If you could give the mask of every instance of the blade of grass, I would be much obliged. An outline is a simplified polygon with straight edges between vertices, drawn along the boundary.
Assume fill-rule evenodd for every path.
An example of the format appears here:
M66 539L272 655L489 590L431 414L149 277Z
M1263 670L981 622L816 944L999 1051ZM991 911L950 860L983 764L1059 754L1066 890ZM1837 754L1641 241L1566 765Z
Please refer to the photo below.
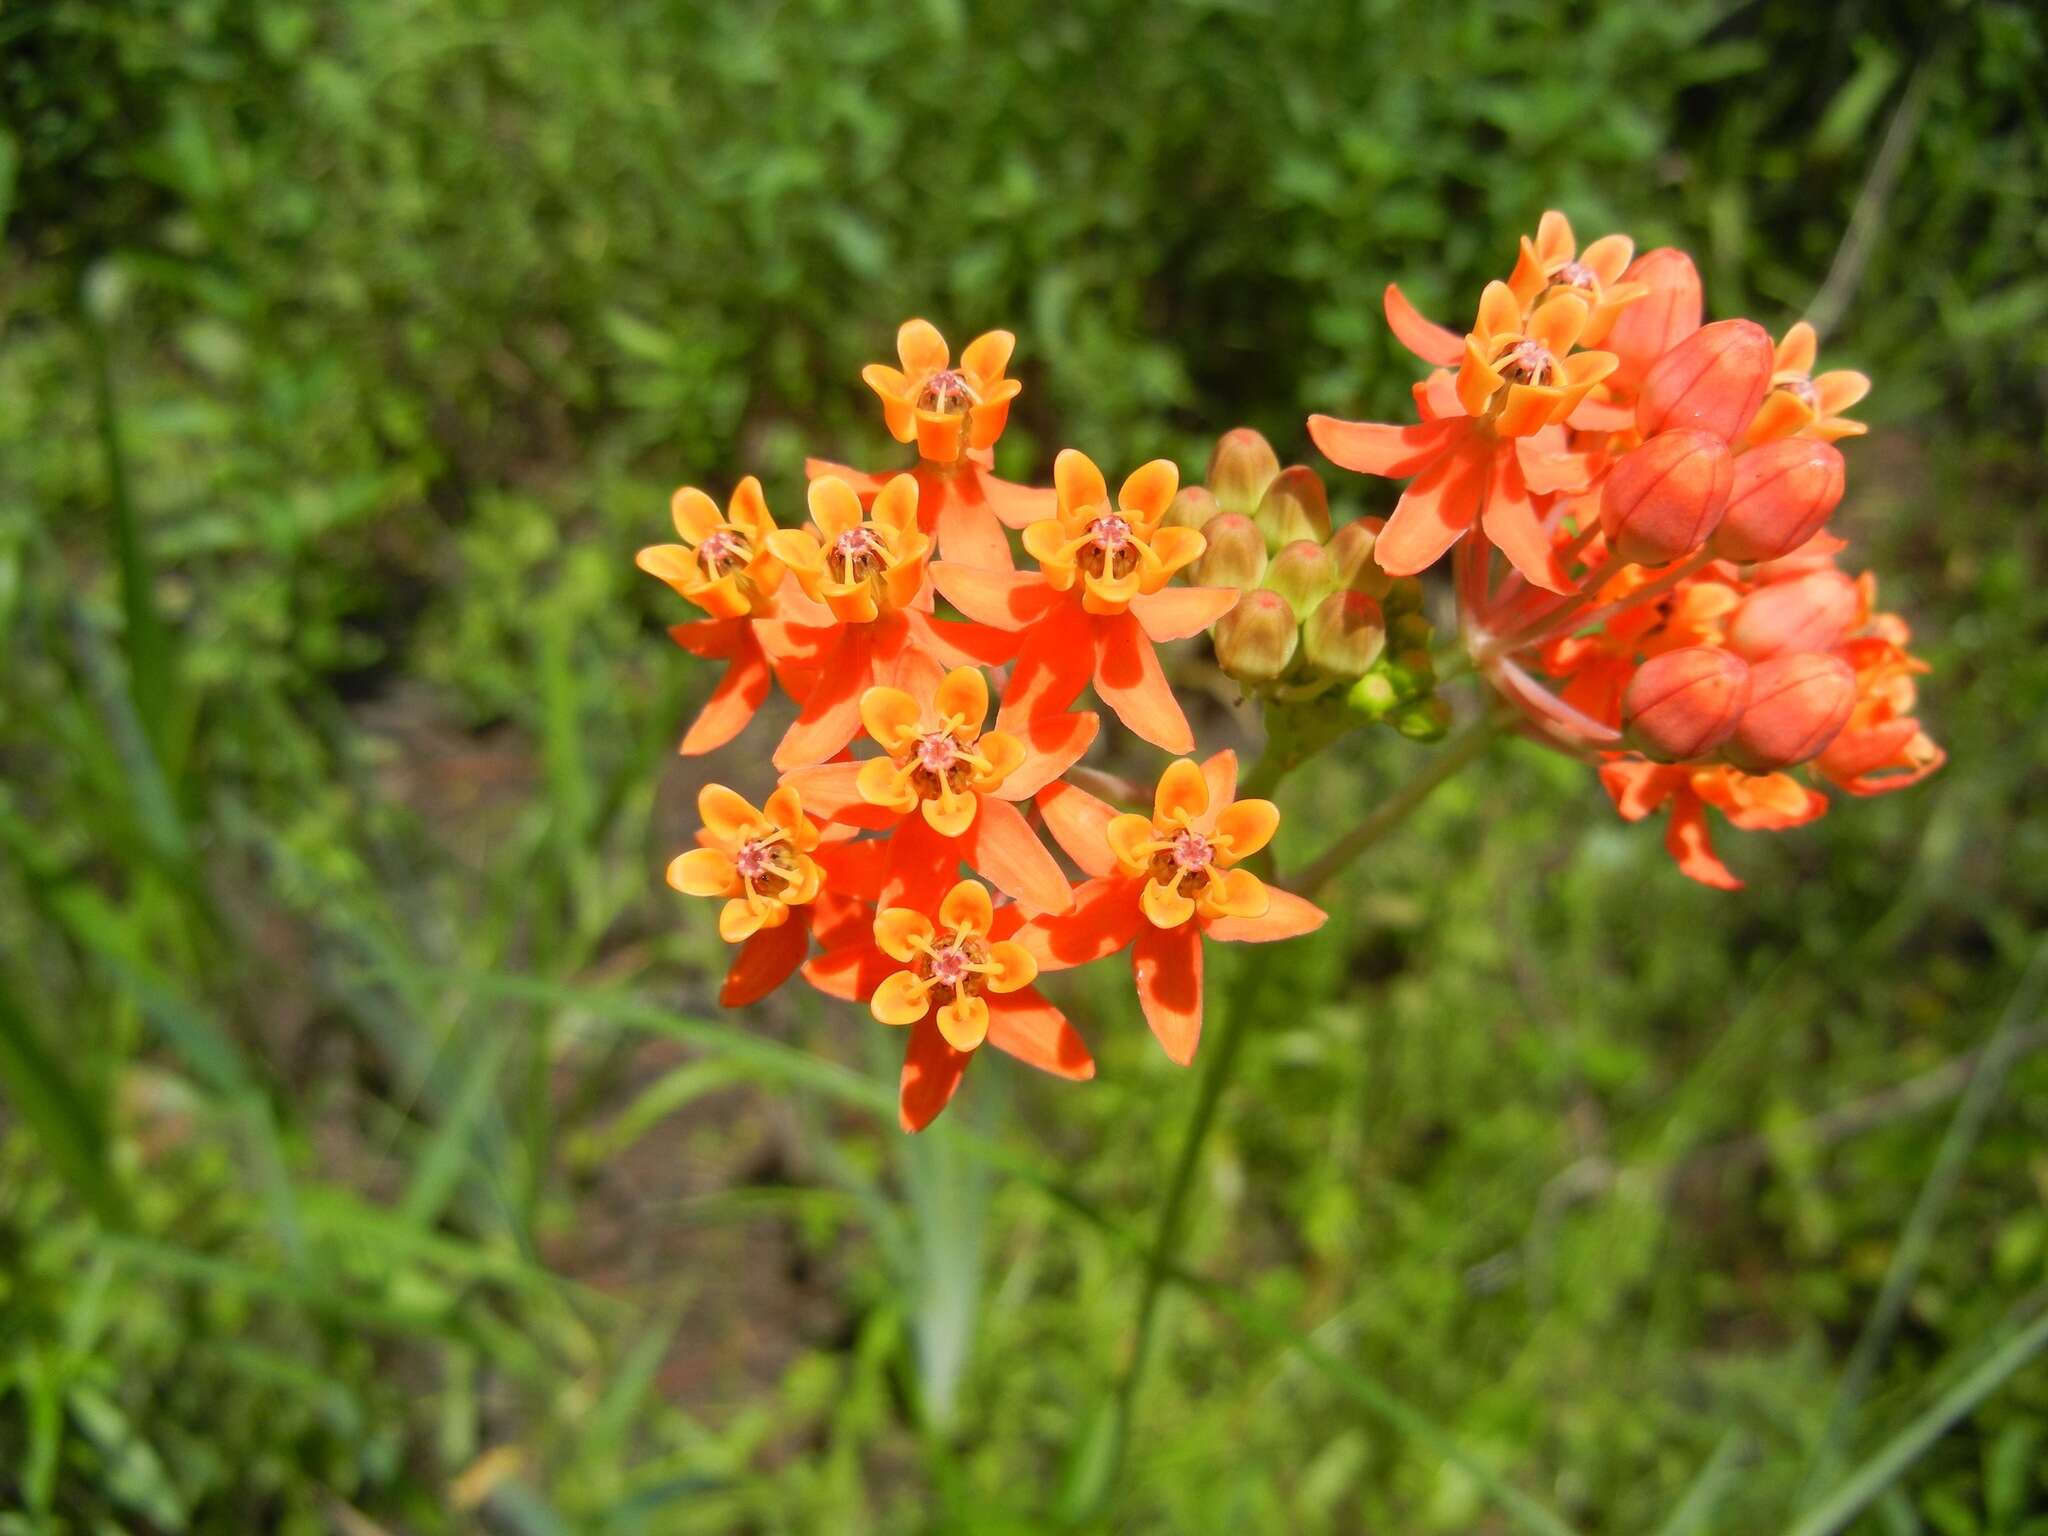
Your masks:
M420 1155L400 1206L401 1219L421 1229L433 1227L459 1188L475 1152L478 1131L493 1108L500 1074L513 1037L507 1033L486 1034L449 1102L446 1114Z
M28 1016L12 999L28 995L10 974L0 970L0 1084L26 1124L32 1128L51 1164L93 1212L111 1226L125 1225L128 1215L127 1200L106 1157L108 1138L104 1109L65 1069Z
M1658 1529L1654 1536L1688 1536L1707 1528L1706 1524L1730 1486L1748 1449L1748 1437L1742 1429L1736 1428L1725 1433L1670 1516Z

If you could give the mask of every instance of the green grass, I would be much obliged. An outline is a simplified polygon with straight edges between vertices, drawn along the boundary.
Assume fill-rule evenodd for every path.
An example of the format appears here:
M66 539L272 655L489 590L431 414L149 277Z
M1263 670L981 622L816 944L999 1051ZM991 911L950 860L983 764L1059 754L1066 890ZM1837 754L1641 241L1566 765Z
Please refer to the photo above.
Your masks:
M2048 601L2042 597L2048 36L2031 7L1121 4L688 3L50 0L0 14L0 1531L1042 1532L1073 1508L1083 1530L2042 1535L2048 1434L2048 1067L2035 963L2048 899ZM711 679L662 638L676 603L631 568L676 486L759 472L789 519L805 450L893 462L858 373L906 315L1018 330L1024 386L1002 467L1034 476L1070 441L1115 469L1249 421L1298 458L1306 410L1394 411L1413 376L1377 319L1386 280L1449 319L1546 205L1700 255L1713 307L1780 326L1815 302L1839 315L1826 355L1877 377L1841 520L1935 665L1924 710L1952 760L1929 784L1781 837L1725 836L1744 894L1691 887L1573 764L1510 745L1452 780L1333 890L1341 919L1263 976L1158 1295L1149 1368L1117 1410L1156 1221L1199 1084L1159 1058L1113 965L1051 981L1102 1063L1079 1088L986 1060L927 1138L895 1133L893 1035L796 990L721 1017L711 919L659 883L707 773L758 786L768 723L710 764L678 762L673 741ZM1283 866L1426 770L1432 750L1378 732L1353 738L1287 786ZM1197 710L1203 743L1254 745L1222 698ZM1344 511L1385 510L1384 488L1350 482Z

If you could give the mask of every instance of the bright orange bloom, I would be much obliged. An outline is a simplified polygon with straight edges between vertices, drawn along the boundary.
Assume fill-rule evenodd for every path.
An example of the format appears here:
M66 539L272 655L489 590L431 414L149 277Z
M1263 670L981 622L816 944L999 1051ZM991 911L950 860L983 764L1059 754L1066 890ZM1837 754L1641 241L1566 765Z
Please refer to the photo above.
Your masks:
M1476 526L1533 585L1561 593L1573 585L1558 560L1533 498L1553 491L1583 489L1584 466L1533 439L1545 428L1565 422L1616 363L1607 352L1573 352L1593 311L1586 297L1572 287L1547 288L1528 315L1508 284L1494 282L1483 293L1474 329L1464 339L1453 391L1417 391L1425 419L1412 427L1344 420L1320 414L1308 418L1310 435L1333 463L1363 473L1412 481L1375 544L1375 560L1389 575L1406 576L1427 568Z
M1802 320L1792 325L1776 345L1768 394L1745 432L1748 442L1758 444L1800 435L1828 442L1866 433L1867 425L1841 415L1867 396L1872 384L1868 376L1856 370L1830 370L1816 375L1813 370L1817 355L1817 337L1812 325Z
M697 836L699 847L676 857L667 868L667 882L683 894L725 900L717 923L722 940L742 947L728 976L721 998L729 1007L759 999L792 974L808 952L811 908L820 898L827 875L818 858L821 832L803 813L797 791L779 788L759 810L730 788L709 783L700 790L698 805L703 825Z
M1622 280L1635 252L1631 237L1615 233L1594 240L1580 254L1568 217L1558 210L1548 210L1542 215L1535 240L1522 236L1517 266L1507 282L1524 308L1533 309L1548 297L1565 291L1583 296L1591 307L1579 343L1593 348L1602 345L1623 308L1649 293L1649 284Z
M1711 567L1679 583L1668 595L1618 612L1593 633L1560 635L1546 643L1539 656L1543 672L1565 681L1560 695L1567 704L1606 725L1619 724L1623 691L1643 658L1696 646L1721 644L1729 617L1742 601L1730 573ZM1602 584L1597 599L1602 605L1621 602L1662 575L1659 569L1625 564Z
M805 967L805 977L825 995L868 1004L878 1021L910 1029L899 1090L899 1119L905 1131L921 1131L949 1103L975 1051L985 1042L1041 1070L1076 1081L1093 1077L1094 1061L1067 1019L1030 986L1038 967L1031 953L1014 939L1020 915L1015 907L995 908L985 886L963 879L930 902L881 909L867 935L849 936Z
M943 336L925 320L913 319L900 326L897 340L900 369L876 362L863 369L862 377L881 399L887 428L899 442L917 445L919 457L913 472L919 484L922 525L949 558L1008 569L1013 565L1001 523L1020 528L1046 513L1051 494L998 479L992 472L992 448L1006 425L1010 402L1022 386L1004 376L1016 339L1009 331L990 331L970 342L955 366ZM833 475L848 480L865 499L879 491L887 476L866 474L814 458L805 464L809 476Z
M947 664L1004 660L1012 647L1007 637L981 628L934 619L926 566L931 542L918 525L916 480L904 473L887 482L865 513L852 486L832 476L812 481L809 493L813 530L777 530L769 536L770 549L814 602L824 605L823 622L773 621L761 626L768 653L788 669L807 669L815 678L798 696L802 709L773 756L781 770L822 762L840 753L860 730L859 699L868 686L890 682L908 655L921 651Z
M647 546L637 553L635 563L716 618L734 618L768 613L784 569L768 547L775 528L758 479L748 475L735 487L723 517L710 497L692 486L676 490L671 501L672 518L681 544Z
M1827 798L1783 771L1753 776L1726 765L1661 765L1638 760L1618 760L1601 765L1600 779L1622 817L1631 822L1643 819L1668 803L1670 814L1665 845L1682 873L1698 882L1721 889L1739 889L1743 884L1713 853L1705 812L1711 804L1733 825L1744 830L1782 830L1810 823L1827 812Z
M857 826L891 829L884 877L885 901L915 903L945 886L962 858L1007 894L1038 911L1063 911L1073 900L1067 880L1014 804L1028 799L1067 770L1093 742L1098 721L1092 713L1044 715L1018 733L982 730L990 701L983 671L967 665L945 673L929 657L913 652L898 673L901 685L869 687L858 704L864 730L887 754L861 762L837 761L791 771L783 781L798 788L816 815Z
M1038 797L1050 831L1090 879L1077 890L1073 912L1030 921L1017 934L1046 971L1085 964L1131 946L1136 990L1148 1024L1171 1060L1186 1066L1196 1054L1202 1023L1202 939L1272 942L1320 928L1327 914L1297 895L1269 886L1238 864L1266 847L1278 826L1278 811L1268 800L1236 800L1236 755L1225 750L1199 765L1187 758L1171 763L1157 784L1151 816L1124 814L1065 781L1050 787Z
M1199 531L1161 524L1178 488L1178 471L1170 461L1155 459L1126 478L1112 507L1102 473L1086 455L1067 448L1055 460L1057 515L1026 528L1024 546L1040 562L1040 573L1020 573L942 561L931 568L936 588L973 621L1024 634L998 722L1008 729L1064 709L1093 681L1097 693L1132 731L1171 752L1192 750L1192 733L1160 667L1153 645L1204 631L1237 602L1236 590L1167 586L1174 574L1200 557L1206 545Z
M1867 796L1891 792L1919 782L1942 766L1947 755L1912 715L1916 700L1914 677L1929 668L1904 648L1910 637L1905 625L1893 615L1878 615L1869 633L1846 640L1836 652L1856 671L1857 701L1847 724L1812 766L1826 779L1852 794Z

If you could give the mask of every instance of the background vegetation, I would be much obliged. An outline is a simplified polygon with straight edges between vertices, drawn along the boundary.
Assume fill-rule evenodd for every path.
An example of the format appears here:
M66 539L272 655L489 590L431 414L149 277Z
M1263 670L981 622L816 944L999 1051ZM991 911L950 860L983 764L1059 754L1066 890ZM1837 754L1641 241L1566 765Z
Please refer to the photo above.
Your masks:
M2048 24L2027 1L1485 5L780 0L26 0L0 20L0 1531L1006 1532L1078 1524L1121 1531L1494 1532L1617 1532L1776 1530L2030 1338L2048 1283L2048 1081L2038 955L2048 888L2048 631L2040 533L2048 343ZM1878 377L1843 519L1937 666L1926 710L1953 760L1929 785L1785 837L1728 839L1751 890L1731 898L1683 882L1648 832L1615 823L1588 773L1521 747L1495 752L1345 884L1344 917L1261 983L1258 1024L1203 1172L1186 1262L1229 1290L1174 1289L1119 1481L1088 1509L1105 1389L1128 1352L1143 1239L1195 1086L1156 1055L1117 973L1065 985L1103 1065L1085 1090L984 1063L941 1131L908 1144L888 1124L893 1038L793 991L739 1018L715 1015L712 924L659 885L704 771L759 778L758 735L723 764L678 763L672 740L710 678L662 640L677 603L630 567L677 485L761 472L788 517L806 450L891 458L857 371L913 312L956 334L1011 324L1026 384L1002 467L1040 475L1063 442L1120 466L1250 421L1299 457L1306 409L1395 410L1413 374L1377 319L1388 278L1452 318L1545 206L1698 253L1717 312L1824 319L1828 357ZM1913 1461L1880 1462L1860 1532L2020 1536L2048 1531L2048 1372L2036 1361ZM1335 824L1413 774L1429 751L1378 732L1289 789L1300 823ZM1222 697L1196 723L1204 742L1248 741Z

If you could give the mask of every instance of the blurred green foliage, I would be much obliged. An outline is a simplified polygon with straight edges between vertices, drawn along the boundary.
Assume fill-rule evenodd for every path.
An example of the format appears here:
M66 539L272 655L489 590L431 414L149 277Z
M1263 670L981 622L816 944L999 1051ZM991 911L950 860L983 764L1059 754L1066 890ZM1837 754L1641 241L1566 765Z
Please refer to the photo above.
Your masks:
M1377 313L1388 279L1451 320L1545 207L1697 251L1715 308L1783 326L1821 291L1839 316L1826 356L1878 377L1843 519L1937 664L1926 711L1954 758L1930 785L1780 839L1728 839L1753 888L1735 899L1688 887L1573 765L1515 749L1452 786L1343 893L1348 920L1288 957L1205 1174L1189 1262L1237 1287L1280 1334L1175 1294L1115 1511L1118 1530L1505 1531L1482 1483L1276 1340L1298 1328L1588 1533L1654 1530L1734 1429L1703 1531L1775 1529L2005 1339L2048 1287L2048 1071L2024 1052L1951 1199L1839 1459L1819 1455L1835 1386L1975 1050L2013 999L2048 896L2048 607L2040 593L2048 279L2048 27L2032 4L1364 4L739 0L30 0L0 18L0 1302L0 1532L1044 1530L1062 1465L1127 1346L1138 1264L1128 1240L1076 1218L1005 1159L1050 1169L1120 1229L1144 1230L1192 1089L1155 1055L1113 966L1061 984L1104 1069L1084 1090L980 1066L949 1128L906 1146L887 1124L890 1039L795 994L733 1019L708 1015L721 946L657 881L691 822L672 737L709 680L661 641L675 603L630 568L675 486L760 472L788 518L805 450L892 460L857 371L913 312L954 334L1012 325L1025 384L1002 467L1025 476L1070 441L1116 467L1250 422L1298 455L1305 410L1396 411L1414 374ZM2036 1365L1897 1481L1859 1530L2040 1536L2048 1383ZM1425 750L1378 736L1288 790L1330 825L1397 785ZM1242 732L1220 702L1197 722L1205 742ZM759 780L751 743L719 768Z

